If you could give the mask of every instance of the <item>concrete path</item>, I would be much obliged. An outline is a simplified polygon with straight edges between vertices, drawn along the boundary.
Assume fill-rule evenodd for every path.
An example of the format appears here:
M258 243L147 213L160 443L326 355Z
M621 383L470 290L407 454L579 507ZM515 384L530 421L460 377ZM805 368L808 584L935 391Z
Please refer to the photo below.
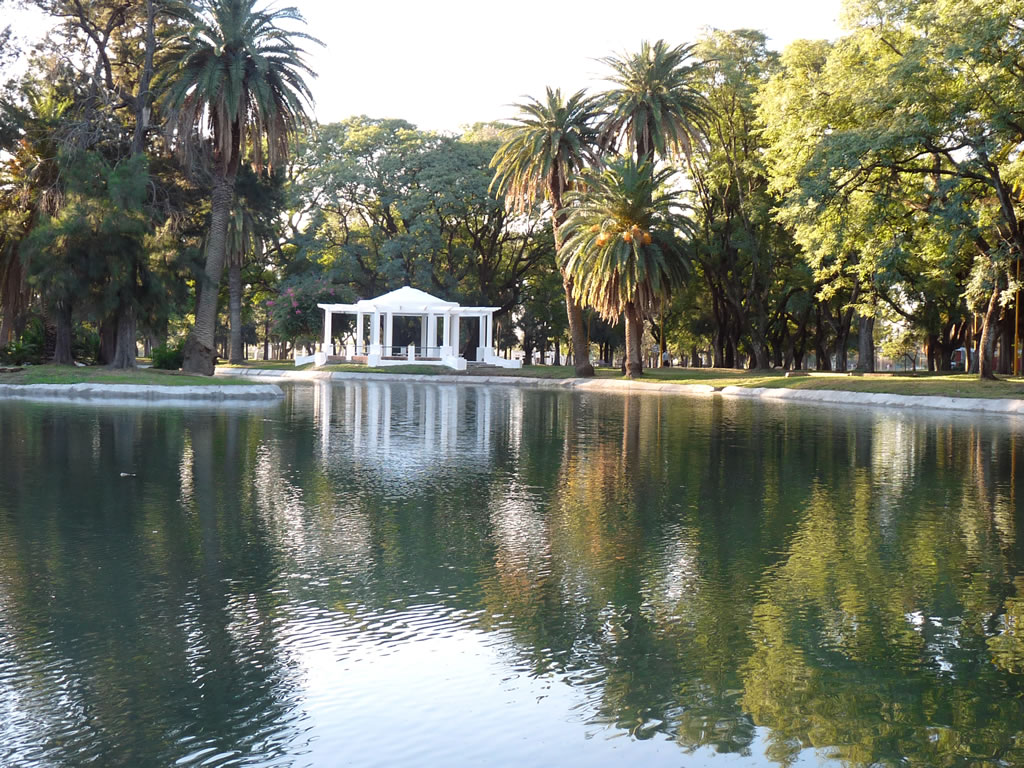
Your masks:
M961 398L856 392L833 390L809 390L778 388L752 388L733 386L716 389L712 385L648 381L633 381L617 379L547 379L512 376L485 376L366 373L356 372L336 372L309 370L252 369L218 368L217 376L235 376L263 380L270 378L295 381L333 381L356 380L391 381L415 381L472 385L490 384L534 388L566 389L579 391L660 393L707 397L713 396L756 399L767 401L833 405L837 404L998 414L1024 414L1024 399Z

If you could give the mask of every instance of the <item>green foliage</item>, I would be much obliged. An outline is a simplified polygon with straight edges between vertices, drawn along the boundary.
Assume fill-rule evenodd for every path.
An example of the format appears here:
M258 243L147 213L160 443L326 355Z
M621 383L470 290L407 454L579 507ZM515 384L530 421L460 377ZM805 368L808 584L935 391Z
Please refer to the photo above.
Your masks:
M163 370L177 370L181 368L183 360L184 351L182 342L166 344L153 348L151 355L152 363L152 368Z
M26 241L24 251L30 282L41 290L51 303L91 304L101 316L115 306L123 286L133 280L134 271L142 259L143 240L148 232L148 220L143 210L148 175L145 156L127 159L117 164L110 164L97 151L61 156L58 161L65 184L62 206L52 215L44 214Z
M41 356L41 350L39 346L32 341L15 340L4 346L0 346L0 362L16 365L22 365L27 363L36 364L42 363Z
M914 358L921 342L918 331L906 324L891 324L886 328L881 345L882 352L887 356L898 362L906 358Z

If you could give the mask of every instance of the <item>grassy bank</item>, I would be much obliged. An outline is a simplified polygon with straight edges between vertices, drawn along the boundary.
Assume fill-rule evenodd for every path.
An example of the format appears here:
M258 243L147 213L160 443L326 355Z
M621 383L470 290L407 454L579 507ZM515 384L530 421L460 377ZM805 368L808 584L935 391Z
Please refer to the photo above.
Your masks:
M20 371L0 374L0 384L61 384L66 385L83 383L180 386L243 384L252 383L244 380L189 375L178 372L147 369L125 370L113 370L102 367L83 367L49 365L27 366Z
M872 375L856 376L815 372L805 376L786 378L783 372L769 371L750 372L721 369L666 368L646 370L639 381L653 383L670 382L707 384L719 388L730 386L805 389L952 397L993 398L1024 398L1024 379L1003 379L993 382L978 380L977 376L964 374ZM63 384L92 383L181 386L188 385L216 386L254 383L250 380L234 377L207 377L150 369L116 371L101 367L81 367L42 365L26 367L20 371L0 374L0 384ZM411 374L430 375L450 375L455 372L443 366L419 365L370 368L360 365L329 365L320 370L331 371L384 373L398 376ZM486 374L552 379L567 379L575 376L572 366L528 366L521 369L509 369L497 374L493 371ZM263 361L240 366L224 366L250 369L309 370L311 365L296 368L290 361ZM605 379L622 379L619 369L599 368L596 376Z
M719 388L727 386L784 388L952 397L993 398L1024 398L1024 379L1004 378L996 382L980 381L975 375L939 373L851 375L813 371L807 375L788 378L780 371L739 371L728 369L661 368L646 370L639 381L653 383L670 382L707 384ZM453 375L454 371L446 367L429 365L394 366L371 368L361 365L340 364L327 366L318 370L343 372L382 373L394 375ZM497 375L551 379L567 379L575 376L572 366L527 366L520 369L510 369L500 372L488 371L486 375ZM313 367L309 365L297 368L289 361L270 361L235 367L305 370ZM600 368L595 373L600 379L623 379L620 369Z

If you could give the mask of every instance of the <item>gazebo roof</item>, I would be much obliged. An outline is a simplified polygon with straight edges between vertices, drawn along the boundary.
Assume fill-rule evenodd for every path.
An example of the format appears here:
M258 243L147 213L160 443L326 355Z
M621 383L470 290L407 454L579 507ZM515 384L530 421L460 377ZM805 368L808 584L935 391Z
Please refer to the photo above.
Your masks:
M399 309L414 309L419 312L432 308L450 308L459 306L456 302L446 301L420 290L408 286L404 286L376 298L359 300L356 305L365 307L394 312Z
M355 313L391 313L395 315L425 315L429 313L463 315L497 311L498 307L462 307L456 302L446 301L420 290L405 286L372 299L362 299L353 304L317 304L324 311Z

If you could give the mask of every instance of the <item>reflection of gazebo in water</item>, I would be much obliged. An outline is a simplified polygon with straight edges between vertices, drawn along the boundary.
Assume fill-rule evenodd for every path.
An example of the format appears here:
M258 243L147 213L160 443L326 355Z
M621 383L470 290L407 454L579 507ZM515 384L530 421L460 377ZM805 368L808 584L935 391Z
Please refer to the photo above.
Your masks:
M461 307L458 303L445 301L422 291L406 286L373 299L364 299L352 304L317 304L325 312L323 348L315 357L316 365L325 365L331 356L344 361L365 363L370 366L382 366L421 363L442 365L459 370L466 369L467 361L460 353L460 321L472 317L478 320L479 336L476 357L478 362L509 368L519 368L522 362L498 357L493 350L493 315L498 307ZM355 330L340 356L333 355L332 318L334 314L355 315ZM420 319L420 344L393 345L395 317L414 317ZM364 328L364 320L369 318L369 328Z

